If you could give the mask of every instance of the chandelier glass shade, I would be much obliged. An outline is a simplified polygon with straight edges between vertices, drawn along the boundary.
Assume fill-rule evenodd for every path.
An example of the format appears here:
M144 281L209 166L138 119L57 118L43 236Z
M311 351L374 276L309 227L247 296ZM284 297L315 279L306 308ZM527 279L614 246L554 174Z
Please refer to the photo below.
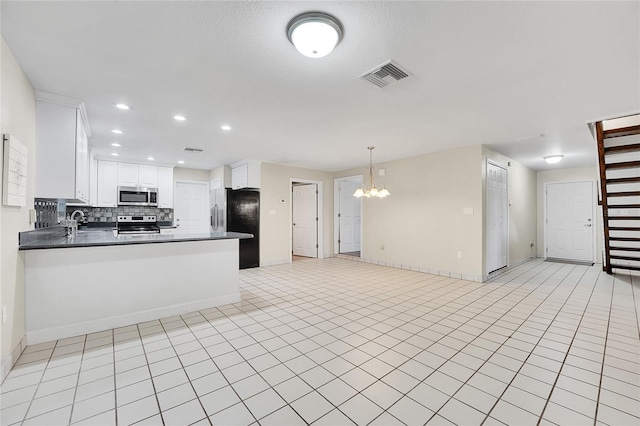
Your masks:
M377 198L384 198L390 195L390 192L385 187L377 188L374 181L373 172L372 156L372 152L375 147L372 146L368 147L370 153L369 176L369 181L367 187L363 184L358 187L352 196L359 198L363 197L370 198L372 197Z

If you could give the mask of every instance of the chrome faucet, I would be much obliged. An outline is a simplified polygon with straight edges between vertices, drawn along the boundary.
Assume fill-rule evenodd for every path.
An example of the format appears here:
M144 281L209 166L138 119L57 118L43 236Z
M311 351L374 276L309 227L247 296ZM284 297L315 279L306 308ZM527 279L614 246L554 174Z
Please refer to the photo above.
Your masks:
M79 213L81 218L84 218L85 215L84 214L81 210L77 209L71 214L70 218L73 224L71 232L74 235L77 230L78 226L78 222L74 219L77 213L78 214Z

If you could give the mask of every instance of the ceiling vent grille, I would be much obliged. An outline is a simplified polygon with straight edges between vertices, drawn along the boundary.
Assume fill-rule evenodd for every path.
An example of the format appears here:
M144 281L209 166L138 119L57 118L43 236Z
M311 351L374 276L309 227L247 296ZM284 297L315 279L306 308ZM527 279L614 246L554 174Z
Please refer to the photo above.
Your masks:
M186 147L184 149L185 152L192 152L199 153L203 152L203 149L198 148Z
M383 88L396 83L412 75L409 71L405 69L391 59L383 64L378 66L358 77L370 82L380 88Z

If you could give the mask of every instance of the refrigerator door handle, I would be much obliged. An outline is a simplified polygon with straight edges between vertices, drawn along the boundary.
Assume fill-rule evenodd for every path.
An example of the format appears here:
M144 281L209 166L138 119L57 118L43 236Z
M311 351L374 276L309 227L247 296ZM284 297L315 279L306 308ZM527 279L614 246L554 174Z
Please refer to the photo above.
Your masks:
M214 221L215 225L213 229L215 233L216 232L218 231L218 206L216 203L213 208L214 212Z

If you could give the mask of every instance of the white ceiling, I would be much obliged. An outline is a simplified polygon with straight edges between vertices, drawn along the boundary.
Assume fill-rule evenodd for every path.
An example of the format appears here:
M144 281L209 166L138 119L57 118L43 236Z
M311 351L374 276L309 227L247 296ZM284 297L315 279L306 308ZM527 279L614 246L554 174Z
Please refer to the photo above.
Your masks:
M1 1L1 32L35 89L85 100L97 153L109 157L112 141L122 143L120 159L143 160L152 154L157 162L174 164L181 158L187 167L207 169L249 158L333 171L367 165L369 145L375 145L375 162L484 143L538 170L546 167L539 157L560 151L566 156L561 166L595 164L595 147L586 126L586 122L640 111L640 2L271 2L267 1L227 2L19 2ZM345 28L345 37L330 56L311 60L299 54L286 38L286 23L299 13L318 10L337 16ZM356 77L391 58L409 70L413 76L383 90ZM134 107L128 113L112 107L121 101ZM182 153L185 146L203 148L204 154ZM174 114L184 114L189 120L181 123L171 119ZM118 137L109 131L119 127L126 133ZM232 125L232 132L221 131L221 124Z

